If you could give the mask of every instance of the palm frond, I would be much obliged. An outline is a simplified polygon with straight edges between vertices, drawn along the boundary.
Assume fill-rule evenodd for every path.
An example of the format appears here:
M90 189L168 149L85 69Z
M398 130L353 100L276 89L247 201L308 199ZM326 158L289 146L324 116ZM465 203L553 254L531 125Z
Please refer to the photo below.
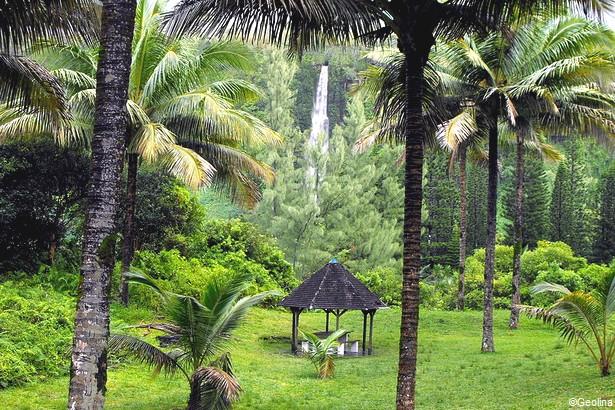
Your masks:
M78 39L91 41L96 39L99 27L97 16L96 3L90 0L50 0L44 1L18 0L0 2L0 51L13 50L24 51L28 46L41 39L53 39L63 42L68 42Z
M133 283L144 285L148 287L158 293L160 295L164 297L165 291L161 289L155 280L142 272L134 271L134 270L130 272L124 272L123 275L128 282Z
M178 144L172 144L165 148L164 154L160 156L157 160L169 173L181 179L187 185L195 189L200 187L207 186L211 183L217 171L213 164L198 153L191 149Z
M309 356L311 361L318 371L319 377L324 378L332 377L334 374L335 366L331 350L335 348L339 344L338 339L339 339L348 333L348 331L343 329L339 329L329 335L325 339L321 339L314 334L302 331L302 335L307 339L310 345Z
M212 410L220 410L229 409L234 402L238 400L241 388L237 380L232 373L226 371L219 367L210 366L197 369L192 376L191 383L191 393L190 402L193 408Z
M143 363L155 368L156 373L163 371L167 374L172 374L178 371L183 371L176 361L166 353L154 346L144 341L132 336L124 335L111 335L109 339L108 346L109 351L117 353L124 352L129 354L135 357Z
M151 163L159 159L163 154L167 152L170 146L176 143L175 135L162 124L150 122L141 126L135 135L132 139L131 144L127 147L129 152L138 154L146 161Z
M238 37L244 40L267 41L276 44L286 44L297 50L323 45L325 41L346 42L354 40L366 42L371 42L372 38L366 36L383 28L379 10L369 2L346 0L331 1L275 0L267 0L256 3L249 0L204 0L198 1L184 0L179 3L168 17L165 28L174 35L187 34L196 34L233 37Z
M12 105L44 111L57 117L56 121L68 118L69 114L64 89L56 77L41 65L29 58L0 53L0 101L4 101Z
M549 292L562 294L566 295L571 293L571 291L562 285L545 282L541 282L532 287L532 293L542 293Z

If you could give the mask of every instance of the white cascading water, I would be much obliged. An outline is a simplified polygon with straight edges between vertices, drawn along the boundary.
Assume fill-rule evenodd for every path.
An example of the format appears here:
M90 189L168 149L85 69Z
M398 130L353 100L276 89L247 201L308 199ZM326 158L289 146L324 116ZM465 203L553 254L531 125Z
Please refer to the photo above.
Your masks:
M320 145L320 150L321 154L327 154L329 143L329 120L327 115L328 101L328 65L324 64L321 68L312 114L312 125L308 145L312 149L316 148ZM319 184L316 169L316 164L310 163L308 167L308 176L316 188Z

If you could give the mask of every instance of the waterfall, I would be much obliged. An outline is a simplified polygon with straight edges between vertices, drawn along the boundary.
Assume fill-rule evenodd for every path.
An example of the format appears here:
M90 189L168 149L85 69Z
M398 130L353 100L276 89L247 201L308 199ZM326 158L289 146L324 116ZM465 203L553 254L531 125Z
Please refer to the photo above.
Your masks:
M327 115L328 101L328 64L324 64L321 68L312 113L312 125L310 135L308 142L308 148L325 155L328 153L329 143L329 120ZM317 170L318 166L313 159L309 161L308 170L308 176L314 188L318 188L323 170Z

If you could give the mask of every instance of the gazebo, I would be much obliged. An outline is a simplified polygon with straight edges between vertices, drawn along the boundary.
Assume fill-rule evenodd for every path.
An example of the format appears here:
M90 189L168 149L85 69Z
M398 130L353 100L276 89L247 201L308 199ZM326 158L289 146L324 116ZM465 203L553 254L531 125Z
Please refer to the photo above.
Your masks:
M292 313L292 324L291 347L293 353L297 353L298 347L298 336L299 318L302 310L322 309L326 314L325 335L329 334L330 313L336 317L335 330L339 329L340 317L349 310L360 310L363 314L363 325L361 355L372 354L373 319L377 309L387 307L382 301L340 263L335 258L308 278L289 295L281 301L280 305L289 308ZM369 315L369 335L368 342L366 345L367 321Z

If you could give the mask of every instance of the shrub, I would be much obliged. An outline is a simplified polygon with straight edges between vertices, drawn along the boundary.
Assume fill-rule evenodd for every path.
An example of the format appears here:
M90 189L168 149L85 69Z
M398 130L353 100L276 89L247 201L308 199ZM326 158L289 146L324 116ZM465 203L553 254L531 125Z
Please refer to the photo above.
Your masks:
M65 248L64 241L68 236L80 236L79 222L82 215L82 205L86 194L89 175L89 160L82 151L66 148L60 148L51 141L41 142L23 142L0 145L0 273L12 270L26 271L31 274L35 273L40 263L51 263L57 253Z
M540 272L537 277L535 283L539 283L546 282L565 286L567 288L572 291L582 291L586 290L585 282L580 274L572 270L566 270L559 267L556 263L551 263L547 269ZM549 293L537 293L532 296L531 301L532 305L539 306L547 306L555 302L558 298L557 294Z
M452 309L456 306L458 273L453 267L449 266L435 265L422 280L420 284L421 294L421 304L426 307L434 309Z
M512 270L513 248L509 246L496 245L494 284L494 308L509 308L512 289ZM466 301L465 306L470 309L482 309L484 301L484 273L485 253L485 249L477 249L473 255L467 258L466 263Z
M9 281L0 285L0 366L0 386L4 387L21 384L35 379L39 380L66 374L69 368L69 358L68 354L71 341L74 312L74 300L48 287L34 284L28 281L24 282Z
M188 190L178 179L161 172L142 169L139 173L139 182L136 201L136 242L140 248L156 251L163 249L180 248L186 246L185 242L189 241L189 237L200 230L205 214L204 206L199 204L197 197Z
M230 220L208 220L199 233L191 237L186 249L183 253L186 257L197 258L207 264L215 262L224 266L228 263L233 261L226 260L227 256L231 254L240 255L249 261L261 266L268 277L282 290L288 292L299 284L289 263L285 260L284 255L272 237L262 234L255 225L236 219Z
M378 295L383 302L390 306L397 306L401 304L401 296L402 284L401 273L397 270L390 268L384 268L380 267L368 271L364 274L357 274L356 277L361 281L373 292Z
M538 241L537 248L531 251L525 252L522 256L522 272L523 278L526 283L531 283L535 281L540 272L550 270L552 265L555 265L562 269L576 271L587 267L587 260L582 257L575 256L571 247L565 243L561 242Z
M577 271L584 283L584 288L588 290L596 288L600 284L603 279L605 275L609 274L610 268L607 266L596 264L589 264L589 265ZM612 265L611 269L615 267L615 265Z
M223 282L239 274L246 275L251 278L251 284L244 293L251 295L270 290L280 290L279 286L270 276L268 271L261 265L246 258L242 252L229 252L225 254L214 254L215 258L206 261L196 258L187 258L181 255L180 251L175 249L157 252L147 251L141 251L136 254L133 264L133 268L143 272L157 280L162 289L199 298L210 282L215 279ZM131 301L139 305L149 306L155 309L160 308L160 299L138 286L130 286ZM117 278L119 281L119 269L116 269Z

